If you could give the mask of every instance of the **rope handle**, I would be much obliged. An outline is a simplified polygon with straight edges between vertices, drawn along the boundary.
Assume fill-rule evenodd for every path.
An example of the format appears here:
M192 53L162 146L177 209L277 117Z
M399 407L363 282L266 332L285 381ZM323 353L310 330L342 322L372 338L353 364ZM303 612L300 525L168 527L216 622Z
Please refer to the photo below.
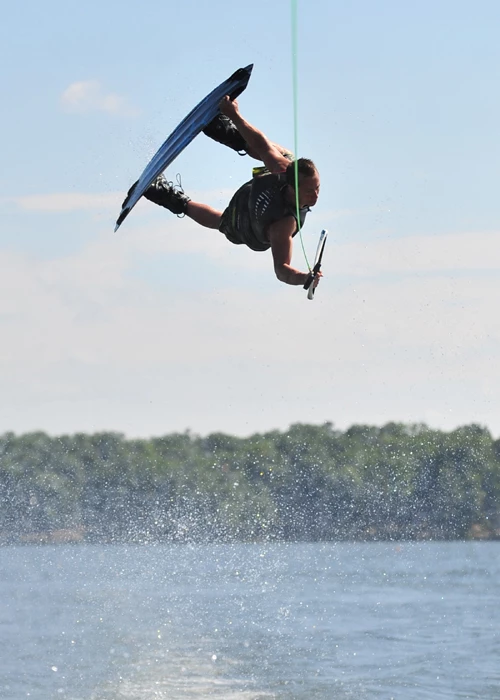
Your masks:
M307 298L311 301L314 297L316 286L313 283L321 268L322 260L328 234L327 230L323 229L321 232L316 252L314 264L303 286L304 289L308 290Z

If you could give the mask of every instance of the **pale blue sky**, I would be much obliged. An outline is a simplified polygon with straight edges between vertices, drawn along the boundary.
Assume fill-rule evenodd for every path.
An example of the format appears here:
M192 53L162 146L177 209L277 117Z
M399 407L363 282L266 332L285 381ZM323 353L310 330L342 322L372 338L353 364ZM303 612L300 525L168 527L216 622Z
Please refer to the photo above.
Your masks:
M204 434L216 430L244 434L306 422L331 421L342 429L354 423L420 422L447 429L478 421L500 436L499 330L497 304L499 290L500 70L500 4L493 0L435 2L299 0L298 68L299 112L299 154L315 159L322 177L321 197L305 226L304 242L312 257L321 227L330 229L323 281L312 304L299 289L282 285L274 278L270 257L232 246L221 236L141 202L115 235L112 230L124 194L166 136L201 98L237 68L254 62L252 80L239 101L243 114L276 141L293 147L291 31L289 1L155 3L138 11L136 2L29 2L5 7L0 33L3 97L1 114L3 168L0 173L0 392L0 432L40 429L53 433L114 429L134 436L188 429ZM199 136L167 173L172 180L179 171L187 194L223 208L234 190L249 177L253 162ZM297 245L293 264L305 268Z

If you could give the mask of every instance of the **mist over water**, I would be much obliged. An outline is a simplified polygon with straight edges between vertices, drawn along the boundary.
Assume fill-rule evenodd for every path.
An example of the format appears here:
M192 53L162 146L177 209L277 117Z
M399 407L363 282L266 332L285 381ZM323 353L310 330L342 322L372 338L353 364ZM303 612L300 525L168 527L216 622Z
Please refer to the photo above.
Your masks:
M0 548L0 697L4 700L120 700L216 698L222 700L315 700L381 698L500 698L500 611L498 543L149 545L139 546L87 545Z

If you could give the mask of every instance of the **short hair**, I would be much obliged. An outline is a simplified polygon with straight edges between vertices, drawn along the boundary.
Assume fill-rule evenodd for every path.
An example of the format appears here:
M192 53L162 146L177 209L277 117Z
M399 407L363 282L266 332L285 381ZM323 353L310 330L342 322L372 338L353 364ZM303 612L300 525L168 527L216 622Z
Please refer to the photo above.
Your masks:
M287 167L286 172L286 183L295 189L295 168L297 163L298 177L313 177L318 171L313 161L307 158L300 158L296 161L292 161Z

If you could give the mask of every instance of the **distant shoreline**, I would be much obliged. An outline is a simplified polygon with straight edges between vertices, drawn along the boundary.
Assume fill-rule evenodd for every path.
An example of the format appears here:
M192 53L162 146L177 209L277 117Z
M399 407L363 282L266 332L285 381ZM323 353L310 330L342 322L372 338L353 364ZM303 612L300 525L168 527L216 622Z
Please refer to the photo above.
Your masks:
M382 427L354 426L342 433L328 423L320 426L297 424L284 433L276 431L243 439L219 433L201 439L190 434L173 434L147 440L128 440L117 434L75 435L54 439L42 433L0 436L0 543L95 543L198 542L475 541L500 539L500 444L480 425L465 426L450 433L431 430L422 425L388 424Z

